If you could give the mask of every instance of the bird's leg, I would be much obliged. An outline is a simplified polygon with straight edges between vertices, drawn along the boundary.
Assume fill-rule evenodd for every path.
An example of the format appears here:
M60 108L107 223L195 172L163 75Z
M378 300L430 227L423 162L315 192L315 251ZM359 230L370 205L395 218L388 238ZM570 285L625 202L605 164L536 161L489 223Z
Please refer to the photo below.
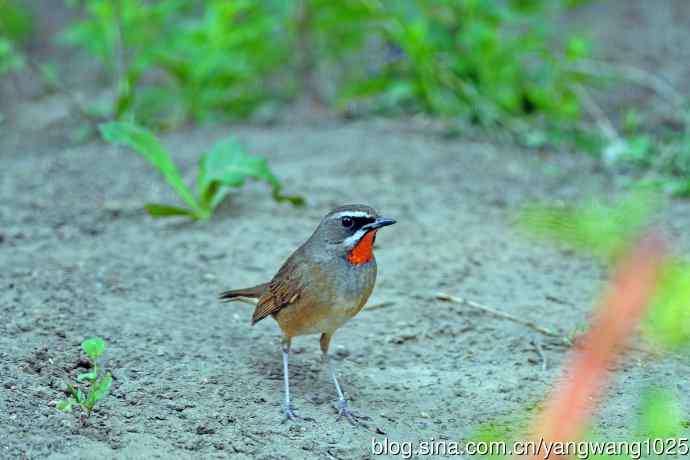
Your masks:
M335 386L338 397L338 403L337 408L338 412L337 421L344 415L353 426L360 422L358 419L365 419L369 418L356 415L350 410L346 399L337 379L334 366L328 354L328 350L332 334L322 333L320 340L320 344L324 359L328 367L329 374Z
M284 407L285 421L290 420L296 420L297 418L290 400L289 381L288 364L288 360L291 344L291 337L284 337L282 341L283 370L284 374L284 396L285 394Z

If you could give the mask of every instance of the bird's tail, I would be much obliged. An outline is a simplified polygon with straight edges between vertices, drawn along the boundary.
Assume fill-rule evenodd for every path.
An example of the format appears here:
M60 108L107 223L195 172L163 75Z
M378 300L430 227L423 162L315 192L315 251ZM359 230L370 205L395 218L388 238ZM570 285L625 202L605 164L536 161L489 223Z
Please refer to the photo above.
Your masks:
M241 299L239 298L259 298L264 292L268 286L268 283L264 283L259 285L247 288L232 290L223 291L219 295L219 300L223 302L228 302Z

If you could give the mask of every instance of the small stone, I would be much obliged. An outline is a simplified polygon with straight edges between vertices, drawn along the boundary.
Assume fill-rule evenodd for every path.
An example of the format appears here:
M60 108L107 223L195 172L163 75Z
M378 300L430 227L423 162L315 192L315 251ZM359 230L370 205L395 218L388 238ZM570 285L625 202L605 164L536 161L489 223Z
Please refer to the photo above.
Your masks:
M197 425L196 432L198 435L204 435L213 434L215 433L215 429L205 424L203 424L198 426Z

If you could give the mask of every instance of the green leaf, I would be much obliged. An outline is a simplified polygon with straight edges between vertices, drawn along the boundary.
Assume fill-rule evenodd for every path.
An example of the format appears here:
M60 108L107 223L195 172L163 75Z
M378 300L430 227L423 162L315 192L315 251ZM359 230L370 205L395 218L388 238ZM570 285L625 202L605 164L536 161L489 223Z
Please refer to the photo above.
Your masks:
M82 391L81 388L77 388L74 394L75 401L79 404L83 404L85 399Z
M276 183L273 185L272 196L275 201L280 202L287 202L295 206L303 206L305 203L305 198L299 195L287 195L282 193L282 187L276 179Z
M0 36L4 36L13 41L20 42L30 37L34 24L34 19L25 5L24 7L24 2L10 0L0 1L0 31Z
M59 411L66 412L70 412L73 406L74 402L74 400L70 399L66 399L59 401L56 406Z
M267 161L263 158L248 154L240 144L233 138L228 138L214 145L211 151L203 155L200 161L200 168L197 183L201 206L205 210L213 211L226 195L229 187L241 187L247 179L254 179L266 182L272 187L272 196L278 202L287 201L295 205L301 205L305 202L302 197L282 194L282 187L279 181L269 168Z
M151 132L134 124L122 122L113 122L100 125L100 130L104 139L112 144L128 146L141 155L160 171L167 182L186 204L194 210L200 209L190 189L185 185L179 172L168 152Z
M16 48L13 42L0 35L0 75L4 74L4 73L20 69L25 65L24 57Z
M76 393L76 389L75 385L68 383L67 384L66 392L69 394L74 396Z
M92 390L88 395L87 399L83 402L82 407L86 409L88 416L90 416L96 403L95 396L95 394Z
M189 209L174 206L158 204L146 204L145 207L146 211L153 217L160 217L183 216L197 218L197 214L193 211Z
M653 142L649 135L640 135L629 138L625 142L625 156L634 161L643 162L649 160L653 151Z
M43 83L49 91L55 91L62 86L59 78L56 67L53 63L44 63L39 65L40 75Z
M664 190L674 196L685 197L690 196L690 180L682 179L668 178L662 186Z
M77 382L81 382L85 380L94 381L97 377L97 375L95 370L91 370L90 372L84 373L80 373L77 377Z
M97 359L99 357L104 353L106 345L105 341L100 337L92 337L92 338L85 340L81 345L83 349L87 356L93 360Z
M106 373L103 377L93 384L90 395L91 398L91 394L94 402L98 401L104 398L108 393L112 384L112 376L110 373Z
M623 124L625 130L629 133L634 133L638 131L642 125L642 115L636 108L631 108L626 111Z

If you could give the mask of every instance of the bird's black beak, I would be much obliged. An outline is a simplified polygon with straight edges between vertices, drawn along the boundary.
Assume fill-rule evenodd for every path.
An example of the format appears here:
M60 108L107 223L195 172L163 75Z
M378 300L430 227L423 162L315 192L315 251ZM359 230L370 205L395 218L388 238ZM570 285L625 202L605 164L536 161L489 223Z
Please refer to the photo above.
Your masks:
M395 224L397 222L393 219L392 219L380 217L375 219L375 221L364 226L361 228L368 230L374 230L383 227Z

